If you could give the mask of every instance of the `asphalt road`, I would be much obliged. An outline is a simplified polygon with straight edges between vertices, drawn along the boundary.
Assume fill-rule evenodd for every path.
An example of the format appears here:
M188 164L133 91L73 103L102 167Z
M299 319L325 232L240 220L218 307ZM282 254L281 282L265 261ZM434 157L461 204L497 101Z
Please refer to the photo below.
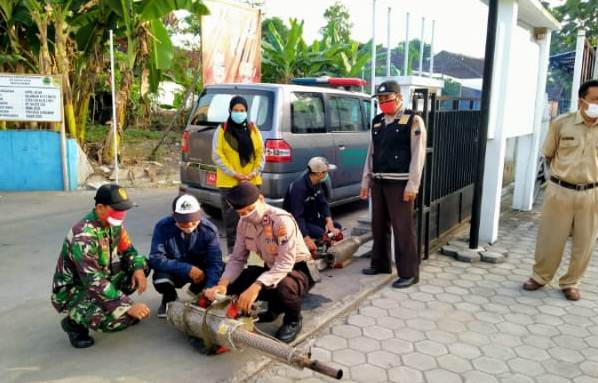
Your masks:
M212 357L202 356L189 345L187 339L165 321L152 317L138 325L116 334L95 333L96 346L83 350L76 350L71 347L59 323L61 318L50 304L51 284L52 276L61 244L68 229L93 207L93 192L74 192L70 193L0 193L0 382L142 382L218 382L228 380L239 370L256 363L259 355L249 350ZM137 249L143 254L148 254L154 222L170 213L171 202L177 192L175 188L131 190L129 194L139 205L127 217L126 226ZM358 291L360 283L351 283L361 264L355 264L349 268L325 273L325 281L313 288L305 316L309 319L310 311L323 305L329 305ZM366 206L362 203L355 203L332 210L336 217L344 226L353 227L358 216L365 214ZM145 294L132 298L146 303L155 311L159 305L159 295L150 286ZM220 228L222 222L213 220Z

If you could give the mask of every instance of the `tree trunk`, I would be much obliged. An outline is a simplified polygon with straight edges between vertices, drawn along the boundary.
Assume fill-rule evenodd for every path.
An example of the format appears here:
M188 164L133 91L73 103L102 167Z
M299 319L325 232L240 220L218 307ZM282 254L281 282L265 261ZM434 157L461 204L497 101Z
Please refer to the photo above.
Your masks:
M128 99L133 77L132 70L121 71L121 82L120 87L117 93L116 107L117 127L117 141L118 153L121 154L121 143L126 121L126 108L128 103ZM113 128L111 127L104 142L102 154L102 162L107 164L114 160L113 139L114 141L113 132Z
M39 32L40 49L39 52L39 69L41 74L48 75L53 73L53 68L54 66L49 52L47 31L48 23L48 16L39 14L38 12L34 12L32 15L37 25Z
M64 117L67 130L71 137L78 139L78 135L74 109L72 92L69 75L70 73L70 62L67 53L67 25L65 21L65 12L58 5L55 10L55 53L57 69L62 79L62 85L64 100Z
M117 93L117 101L116 105L117 113L117 121L118 125L119 135L123 135L122 134L126 127L126 113L129 97L130 90L132 83L133 77L132 68L121 72L121 82L120 87Z
M89 91L84 94L81 97L78 104L77 117L78 136L78 140L81 145L85 143L86 136L87 120L88 116L89 106L91 95L91 91Z
M97 52L97 49L86 64L85 68L81 72L79 82L77 87L76 108L75 112L77 119L76 123L78 128L78 139L81 144L85 142L90 100L93 93L93 88L96 81L97 75L101 69L101 65L103 62L103 56Z

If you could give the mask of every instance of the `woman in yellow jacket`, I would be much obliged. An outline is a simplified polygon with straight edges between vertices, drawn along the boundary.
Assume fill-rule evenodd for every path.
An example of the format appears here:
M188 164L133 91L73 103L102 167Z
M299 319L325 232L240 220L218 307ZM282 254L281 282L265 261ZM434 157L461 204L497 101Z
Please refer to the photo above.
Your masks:
M226 122L218 127L213 137L212 146L212 158L217 167L217 179L216 184L220 189L223 221L226 229L227 243L229 255L233 248L236 234L236 228L239 218L236 212L226 201L226 196L230 189L242 182L249 182L258 186L262 185L261 174L264 164L264 152L263 141L258 128L251 122L247 120L248 103L242 96L236 96L231 99L229 107L229 116Z

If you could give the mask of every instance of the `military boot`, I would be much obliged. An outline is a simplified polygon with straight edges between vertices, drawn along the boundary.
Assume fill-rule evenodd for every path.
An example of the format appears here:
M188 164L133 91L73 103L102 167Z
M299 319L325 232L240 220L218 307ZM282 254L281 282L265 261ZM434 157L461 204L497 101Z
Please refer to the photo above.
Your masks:
M300 316L295 320L290 321L285 318L285 320L275 335L276 338L285 343L289 343L293 341L297 336L300 332L302 328L302 317Z
M86 348L91 346L94 344L94 340L91 336L90 338L88 329L78 324L69 318L67 317L61 321L61 325L63 329L67 334L69 338L71 345L75 348Z

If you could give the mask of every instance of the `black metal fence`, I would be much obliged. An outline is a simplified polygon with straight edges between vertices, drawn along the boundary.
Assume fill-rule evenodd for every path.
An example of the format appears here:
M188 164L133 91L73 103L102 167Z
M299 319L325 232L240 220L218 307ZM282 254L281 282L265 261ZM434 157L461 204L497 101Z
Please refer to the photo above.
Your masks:
M479 99L467 99L455 97L437 97L423 89L415 92L413 99L413 109L417 110L425 121L428 133L427 147L428 146L426 165L421 188L417 202L417 216L418 247L424 258L428 257L430 241L441 236L470 217L473 198L473 183L475 178L480 120Z

